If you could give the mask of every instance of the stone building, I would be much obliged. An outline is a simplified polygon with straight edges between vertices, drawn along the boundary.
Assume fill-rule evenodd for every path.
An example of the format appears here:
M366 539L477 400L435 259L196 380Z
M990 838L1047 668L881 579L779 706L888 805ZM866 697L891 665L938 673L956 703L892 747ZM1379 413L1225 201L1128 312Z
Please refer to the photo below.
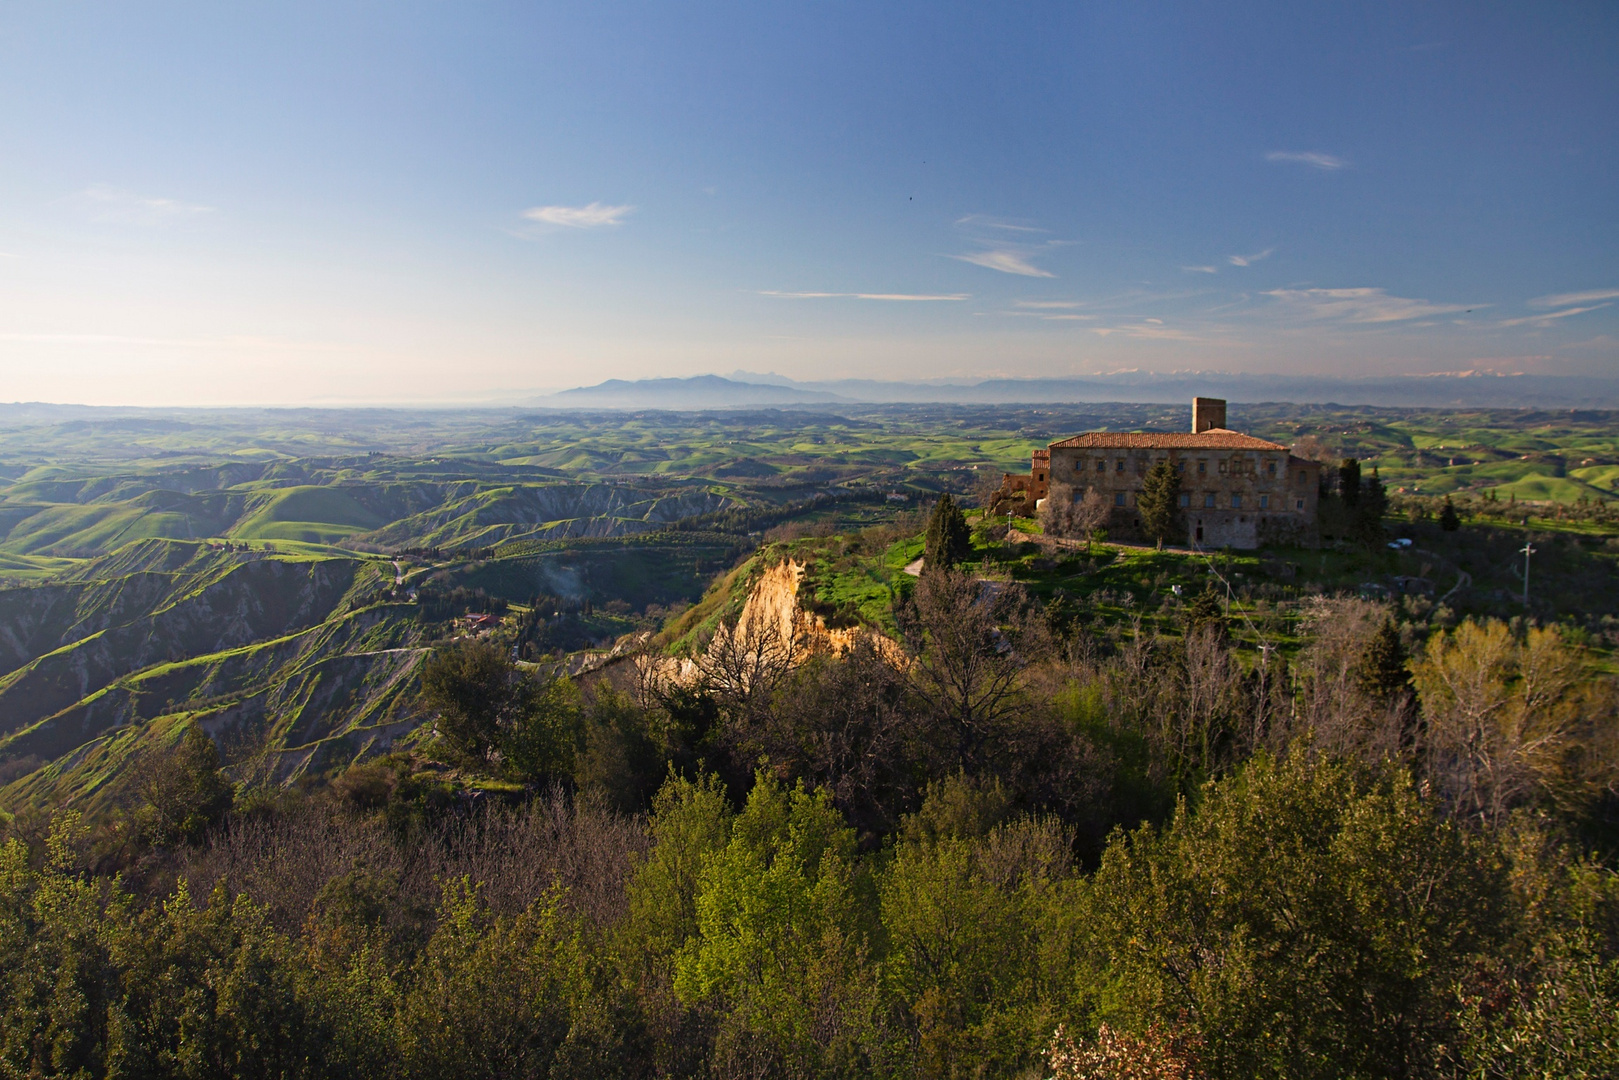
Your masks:
M1003 491L1025 490L1029 504L1053 497L1080 500L1091 490L1097 490L1112 508L1108 528L1114 536L1139 535L1141 522L1135 506L1147 473L1156 463L1167 460L1180 472L1180 508L1190 546L1252 549L1267 543L1311 544L1315 542L1320 463L1292 456L1286 446L1225 428L1226 401L1194 397L1191 433L1086 433L1052 443L1048 449L1035 451L1029 476L1011 477Z

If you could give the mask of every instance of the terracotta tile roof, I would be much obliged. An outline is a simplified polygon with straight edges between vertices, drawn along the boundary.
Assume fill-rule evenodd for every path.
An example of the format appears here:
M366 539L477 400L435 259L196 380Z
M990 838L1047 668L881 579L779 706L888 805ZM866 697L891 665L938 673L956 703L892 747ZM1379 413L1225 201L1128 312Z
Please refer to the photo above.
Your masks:
M1223 428L1212 428L1199 433L1101 432L1089 432L1050 444L1050 448L1219 450L1256 450L1276 451L1288 449L1284 445Z

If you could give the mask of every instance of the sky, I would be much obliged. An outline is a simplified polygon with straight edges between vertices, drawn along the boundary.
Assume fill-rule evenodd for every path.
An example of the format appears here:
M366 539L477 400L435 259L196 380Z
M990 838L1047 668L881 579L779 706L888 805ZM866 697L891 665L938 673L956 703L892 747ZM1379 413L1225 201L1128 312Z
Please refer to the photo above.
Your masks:
M0 7L0 400L154 405L508 402L605 379L758 371L804 380L1078 376L1123 370L1372 375L1472 370L1619 377L1619 4L1597 3L798 3L195 3L10 0Z

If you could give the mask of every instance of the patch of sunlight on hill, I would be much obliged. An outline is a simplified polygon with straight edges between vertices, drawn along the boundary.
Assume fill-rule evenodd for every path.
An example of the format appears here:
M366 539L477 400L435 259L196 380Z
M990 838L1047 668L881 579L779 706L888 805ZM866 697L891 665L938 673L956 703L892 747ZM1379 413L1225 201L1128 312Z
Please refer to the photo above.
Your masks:
M1611 492L1619 492L1619 465L1597 465L1570 470L1569 475L1591 486Z
M1531 475L1492 488L1497 498L1514 497L1521 501L1575 502L1582 496L1593 495L1592 489L1576 480L1563 477Z
M193 539L213 531L185 514L173 512L150 512L140 507L126 504L52 506L25 519L6 538L3 549L15 554L54 554L61 555L109 551L125 543L142 539Z
M39 580L70 571L81 565L80 560L42 556L19 555L0 552L0 577L14 581L21 580Z
M380 527L387 523L340 488L304 486L279 491L261 507L230 530L232 538L248 540L292 540L310 543L330 543Z

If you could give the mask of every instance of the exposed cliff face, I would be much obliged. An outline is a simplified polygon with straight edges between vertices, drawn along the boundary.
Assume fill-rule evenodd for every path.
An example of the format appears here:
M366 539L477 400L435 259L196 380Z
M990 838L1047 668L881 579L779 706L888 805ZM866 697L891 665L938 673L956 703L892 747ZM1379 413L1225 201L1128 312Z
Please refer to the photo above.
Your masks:
M891 640L865 627L828 628L822 616L804 611L798 596L807 566L790 558L763 570L753 583L733 625L720 623L708 648L708 658L662 658L641 661L644 677L687 685L697 680L706 668L715 668L714 658L729 653L745 652L749 656L768 656L772 652L794 664L818 653L843 654L861 640L872 640L884 657L897 666L906 663L903 651ZM734 663L719 666L736 667Z

